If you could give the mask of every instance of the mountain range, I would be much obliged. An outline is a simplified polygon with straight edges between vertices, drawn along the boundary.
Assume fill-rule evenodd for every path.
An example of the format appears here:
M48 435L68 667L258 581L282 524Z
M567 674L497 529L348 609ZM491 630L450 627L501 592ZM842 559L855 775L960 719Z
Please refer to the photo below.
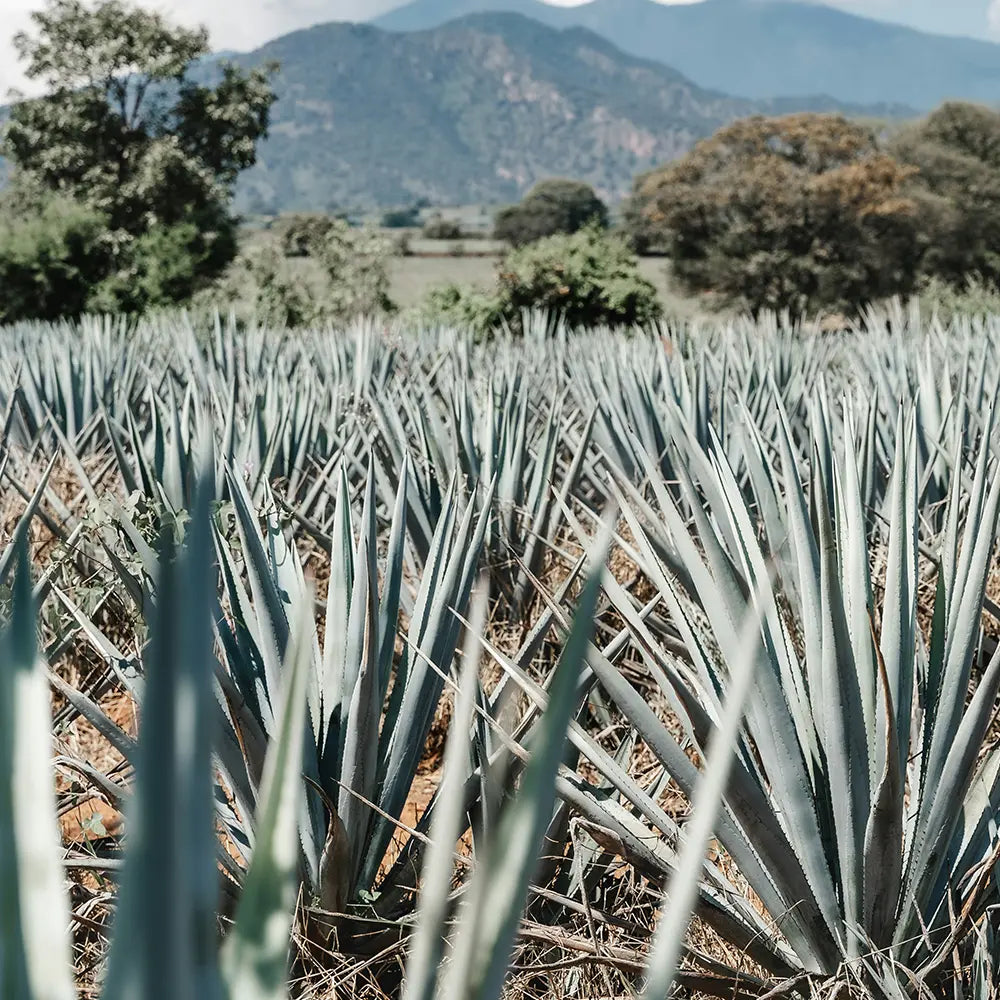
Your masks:
M748 114L841 109L858 115L893 116L908 110L891 105L855 106L823 96L746 99L702 87L663 63L626 54L596 32L580 27L556 28L516 13L471 14L430 29L404 32L363 24L329 23L289 34L235 59L245 65L280 62L270 136L259 148L258 164L239 179L237 206L246 213L407 204L422 198L436 204L498 203L514 200L536 181L548 176L569 176L591 182L603 197L613 200L627 193L634 175L677 156L726 123Z
M738 117L803 110L833 111L880 120L912 117L948 98L1000 102L1000 45L960 37L936 36L800 0L712 0L667 4L646 0L592 0L571 8L532 0L411 0L368 24L332 22L289 33L247 53L218 53L201 67L205 77L216 75L223 56L246 66L278 61L270 137L260 144L257 165L240 176L236 208L250 214L303 210L367 210L415 203L495 205L515 200L542 177L565 176L587 180L610 202L626 194L635 175L684 153L698 140Z
M968 38L939 36L853 14L820 4L787 0L706 0L702 2L665 4L647 0L592 0L573 7L557 6L536 0L414 0L374 20L375 25L395 31L417 31L438 27L457 18L485 10L514 12L556 28L585 27L611 42L627 54L668 64L701 86L749 98L821 93L849 103L897 103L924 110L952 97L994 104L1000 101L1000 45Z

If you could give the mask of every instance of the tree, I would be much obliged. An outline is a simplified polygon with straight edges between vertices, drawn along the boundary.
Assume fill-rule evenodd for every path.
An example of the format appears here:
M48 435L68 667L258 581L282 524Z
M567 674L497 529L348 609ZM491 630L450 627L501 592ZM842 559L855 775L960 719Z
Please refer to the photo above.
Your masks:
M381 218L381 227L386 228L396 229L401 228L417 228L420 224L419 214L420 210L418 206L412 206L390 209L384 212Z
M495 218L494 238L507 241L516 248L547 236L574 233L589 225L606 228L608 221L608 209L587 183L565 179L550 179L538 183L519 204L501 210Z
M620 236L628 242L634 252L642 256L659 253L665 253L667 248L662 226L647 214L642 194L649 174L644 173L634 179L632 196L626 198L621 207L621 215L617 230Z
M737 122L697 145L686 157L640 178L633 199L647 227L647 237L662 241L670 255L675 276L691 291L716 293L725 300L752 309L788 310L796 314L822 309L853 311L874 299L912 291L923 249L916 202L907 189L914 172L885 153L870 130L836 115L798 114L779 118L752 117Z
M171 299L189 296L195 284L214 278L235 255L235 220L228 209L238 172L254 163L257 142L266 134L274 95L269 84L273 66L247 72L227 63L215 70L213 86L193 78L195 63L209 54L207 32L170 25L161 15L114 0L103 0L90 8L78 0L51 0L45 10L32 15L34 34L19 33L14 41L28 78L44 83L47 95L15 104L3 137L3 151L18 171L31 177L41 188L71 198L103 215L117 247L116 271L124 275L146 265L131 257L141 239L147 252L156 244L189 256L189 262L175 272L176 281L146 283ZM149 303L133 298L122 305L138 309ZM122 282L125 292L136 283Z
M933 142L966 155L996 170L1000 170L1000 114L986 106L962 102L946 102L926 118L917 128L919 135L926 141Z
M922 274L962 288L973 278L995 288L1000 287L1000 115L986 107L956 102L945 104L921 122L902 131L892 142L891 151L898 159L916 169L911 184L911 196L917 201L925 233L925 248L921 266Z

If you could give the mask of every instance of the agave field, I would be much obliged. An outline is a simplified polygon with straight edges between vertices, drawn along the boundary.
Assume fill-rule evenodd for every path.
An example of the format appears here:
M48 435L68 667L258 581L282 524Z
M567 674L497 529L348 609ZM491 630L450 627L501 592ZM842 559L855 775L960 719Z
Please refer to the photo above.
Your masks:
M375 327L290 333L178 316L0 329L2 536L0 578L0 997L26 1000L335 997L754 997L997 997L1000 833L1000 578L995 560L1000 504L1000 318L944 324L894 306L837 335L751 319L656 332L569 331L533 316L524 337L479 342L459 331Z

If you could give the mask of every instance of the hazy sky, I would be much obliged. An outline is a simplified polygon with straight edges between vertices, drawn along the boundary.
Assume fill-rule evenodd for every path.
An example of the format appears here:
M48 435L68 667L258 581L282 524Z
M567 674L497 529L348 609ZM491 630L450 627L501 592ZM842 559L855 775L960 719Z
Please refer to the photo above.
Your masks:
M398 5L402 0L234 0L153 0L147 4L184 23L205 23L210 29L213 47L220 49L249 49L284 32L329 20L364 20ZM1000 0L827 0L845 9L879 18L907 23L927 30L1000 39ZM37 0L0 0L0 99L12 87L20 87L24 84L8 40L16 31L29 26L28 13L38 5ZM556 0L563 3L571 3L575 0Z

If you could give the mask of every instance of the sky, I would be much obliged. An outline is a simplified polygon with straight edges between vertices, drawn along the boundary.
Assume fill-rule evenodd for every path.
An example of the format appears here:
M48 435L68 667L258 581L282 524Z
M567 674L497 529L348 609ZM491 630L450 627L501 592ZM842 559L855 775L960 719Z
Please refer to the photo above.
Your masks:
M334 20L366 20L398 5L400 0L231 0L140 0L144 4L182 23L208 25L213 48L229 50L251 49L283 33L320 22ZM860 14L903 23L929 31L1000 40L1000 0L826 0L829 4ZM0 100L13 88L29 89L20 73L9 39L16 31L30 27L29 13L39 5L39 0L0 0ZM571 5L577 0L549 0Z

